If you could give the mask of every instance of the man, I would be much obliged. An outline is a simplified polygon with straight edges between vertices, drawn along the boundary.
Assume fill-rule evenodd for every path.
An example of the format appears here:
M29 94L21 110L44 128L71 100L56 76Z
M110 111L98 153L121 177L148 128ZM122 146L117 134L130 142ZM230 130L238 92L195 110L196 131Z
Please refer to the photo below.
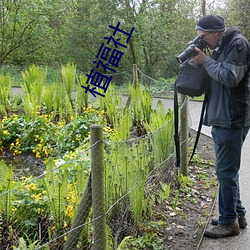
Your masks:
M219 16L209 15L201 18L198 22L195 28L197 35L204 39L208 46L213 52L211 57L206 56L200 49L194 48L199 54L192 58L199 64L203 64L204 67L211 79L208 89L208 99L204 121L204 125L212 126L212 136L215 144L216 160L216 172L219 183L219 218L212 220L213 227L205 231L206 237L218 238L235 235L239 235L239 228L245 228L247 224L245 216L246 211L241 202L239 188L239 174L242 146L249 129L250 123L250 79L249 75L250 53L250 47L248 41L241 34L240 30L235 26L225 31L224 19Z

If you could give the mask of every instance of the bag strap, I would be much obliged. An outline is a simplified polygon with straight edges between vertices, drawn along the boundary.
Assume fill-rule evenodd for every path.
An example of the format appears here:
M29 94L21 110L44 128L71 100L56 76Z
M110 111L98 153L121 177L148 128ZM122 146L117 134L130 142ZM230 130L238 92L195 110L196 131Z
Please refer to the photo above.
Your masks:
M194 156L198 143L202 127L203 119L205 111L207 100L207 91L206 89L205 94L204 101L203 101L200 117L198 129L196 135L196 137L192 153L190 157L189 164L191 164L193 156Z

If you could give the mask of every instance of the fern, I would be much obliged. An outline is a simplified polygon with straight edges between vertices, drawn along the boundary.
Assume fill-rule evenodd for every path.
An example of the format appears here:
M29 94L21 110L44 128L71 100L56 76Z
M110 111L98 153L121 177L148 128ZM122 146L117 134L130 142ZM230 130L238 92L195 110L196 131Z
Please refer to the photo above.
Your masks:
M54 94L55 88L55 84L51 85L53 86L47 86L44 91L44 94L43 99L46 109L47 113L51 113L53 110Z
M48 195L49 200L49 204L53 217L56 221L56 222L60 228L61 227L63 223L64 212L66 208L67 202L67 193L68 179L66 173L67 172L62 173L57 170L56 171L56 166L53 160L49 159L46 165L46 169L47 173L44 179L44 181Z
M173 112L169 111L166 111L166 110L163 104L159 101L156 108L152 113L151 116L151 121L149 125L149 123L145 123L146 130L149 132L152 132L151 137L153 147L156 161L160 163L161 162L167 159L168 156L172 153L174 145L172 136L174 127L173 118Z
M10 75L9 73L5 75L0 75L0 114L7 115L8 105L8 98L11 92L12 80Z
M13 170L11 165L10 165L7 167L3 160L1 161L0 162L0 212L6 216L7 221L9 221L11 214L13 202L14 197L11 191L14 185Z
M39 110L42 100L43 92L47 74L47 68L43 69L37 66L33 65L29 68L29 69L22 72L23 79L24 81L21 85L21 86L24 91L24 96L23 100L25 104L25 113L29 116L34 117L36 114L38 108Z
M71 102L72 98L72 92L75 84L76 76L76 66L73 64L67 63L67 65L66 66L62 66L61 69L62 85L63 87L66 91L67 95Z
M87 91L86 93L85 89L84 89L80 86L86 84L87 78L86 76L80 76L78 79L78 84L76 90L76 95L75 102L76 109L78 113L79 114L80 114L82 109L85 108L89 107L88 106L89 92Z

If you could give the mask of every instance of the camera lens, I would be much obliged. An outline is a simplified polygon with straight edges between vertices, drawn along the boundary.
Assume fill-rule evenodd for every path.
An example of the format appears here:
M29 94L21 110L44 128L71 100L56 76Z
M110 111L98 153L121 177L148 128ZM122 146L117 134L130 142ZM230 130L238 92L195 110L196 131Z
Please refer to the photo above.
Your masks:
M179 63L183 63L185 61L189 58L194 56L198 54L195 50L194 48L197 46L195 44L191 44L189 47L184 50L181 54L177 56L177 60Z

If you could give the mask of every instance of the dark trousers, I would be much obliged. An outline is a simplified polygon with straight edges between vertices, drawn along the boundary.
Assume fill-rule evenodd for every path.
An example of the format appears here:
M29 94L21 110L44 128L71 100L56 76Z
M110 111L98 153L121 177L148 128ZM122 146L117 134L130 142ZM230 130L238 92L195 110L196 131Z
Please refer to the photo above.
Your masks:
M245 213L245 209L242 204L240 199L239 178L239 173L241 158L241 154L242 146L248 132L249 127L231 129L227 129L219 127L212 127L212 136L215 144L216 162L216 172L219 183L219 224L230 224L234 222L238 216Z

